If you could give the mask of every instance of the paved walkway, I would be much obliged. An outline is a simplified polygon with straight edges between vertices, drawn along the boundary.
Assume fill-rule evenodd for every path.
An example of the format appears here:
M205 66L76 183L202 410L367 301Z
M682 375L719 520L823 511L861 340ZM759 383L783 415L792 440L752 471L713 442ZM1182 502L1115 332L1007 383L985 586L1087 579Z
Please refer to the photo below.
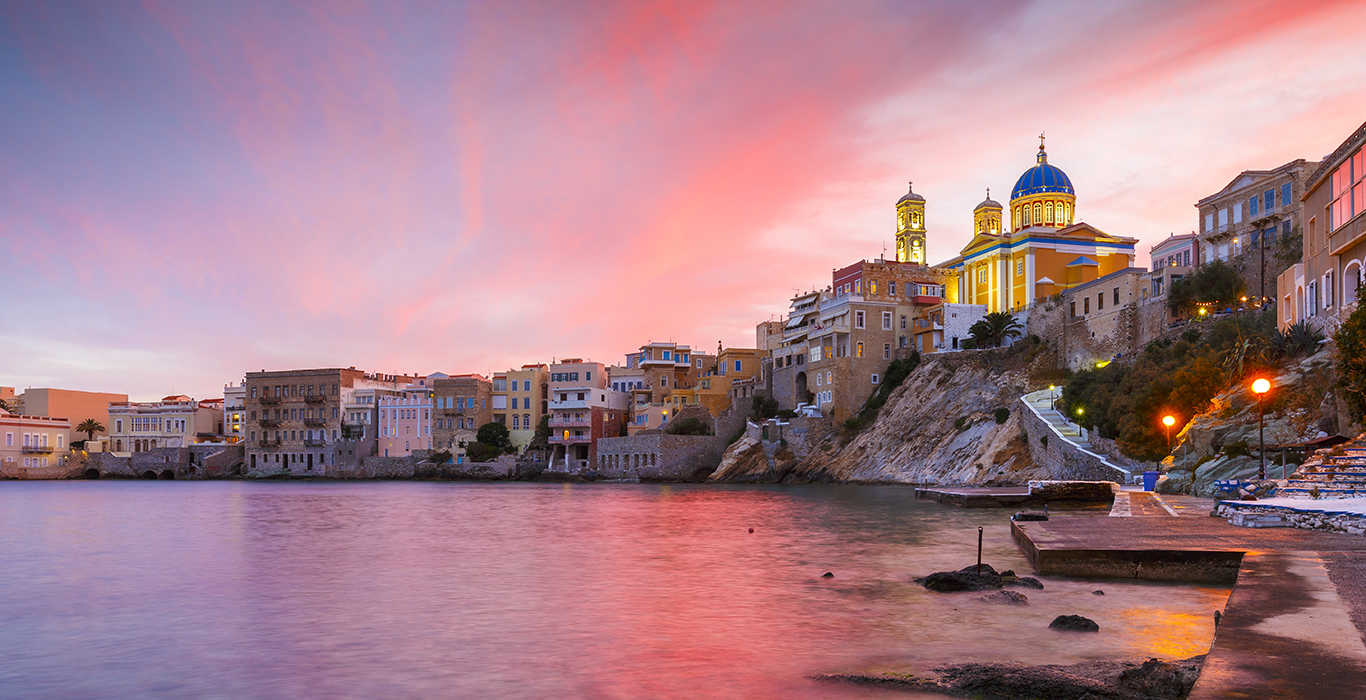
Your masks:
M1109 515L1113 517L1177 517L1178 513L1166 504L1156 493L1140 491L1121 491L1116 496Z
M1012 523L1012 532L1040 574L1235 583L1199 681L1190 695L1191 700L1222 698L1366 698L1366 538L1350 535L1288 528L1252 529L1235 527L1216 517L1136 517L1134 492L1128 492L1131 517L1057 518L1044 522ZM1188 510L1204 509L1196 500L1181 505Z

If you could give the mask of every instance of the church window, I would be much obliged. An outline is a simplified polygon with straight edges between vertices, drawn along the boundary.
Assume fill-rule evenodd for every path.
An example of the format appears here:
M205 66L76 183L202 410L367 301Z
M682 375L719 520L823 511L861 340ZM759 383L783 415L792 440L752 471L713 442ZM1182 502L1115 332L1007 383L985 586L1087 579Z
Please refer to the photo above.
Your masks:
M1053 202L1049 202L1044 205L1044 223L1050 224L1054 222L1053 209Z
M1024 262L1023 258L1016 259L1016 276L1024 276Z
M1041 215L1042 213L1042 205L1036 201L1033 206L1033 221L1036 223L1042 223Z
M1022 226L1027 227L1031 225L1030 208L1026 205L1023 210L1023 215Z

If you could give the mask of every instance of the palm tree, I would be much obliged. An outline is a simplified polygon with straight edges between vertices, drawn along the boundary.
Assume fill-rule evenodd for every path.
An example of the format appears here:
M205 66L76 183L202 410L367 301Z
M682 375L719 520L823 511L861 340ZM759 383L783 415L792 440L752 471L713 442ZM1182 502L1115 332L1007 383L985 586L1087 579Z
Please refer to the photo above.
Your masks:
M998 347L1008 339L1019 338L1022 334L1023 328L1013 316L1006 312L992 312L972 325L969 330L978 348Z
M94 419L88 418L75 427L78 432L86 432L88 440L93 440L93 432L103 432L107 429L103 425Z

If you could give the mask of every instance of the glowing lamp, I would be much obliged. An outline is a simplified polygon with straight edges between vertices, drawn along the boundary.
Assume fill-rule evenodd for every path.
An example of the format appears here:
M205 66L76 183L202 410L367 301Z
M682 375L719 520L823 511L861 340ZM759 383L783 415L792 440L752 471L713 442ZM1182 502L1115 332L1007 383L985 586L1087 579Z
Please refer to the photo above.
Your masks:
M1268 392L1271 386L1269 381L1264 378L1259 378L1252 383L1252 390L1259 395Z
M1199 314L1203 316L1207 313L1206 309L1202 308L1200 309L1199 310Z
M1078 407L1077 411L1076 412L1078 416L1079 416L1083 415L1084 411L1083 407Z
M1164 416L1162 420L1163 424L1169 428L1173 426L1175 422L1175 418L1169 415L1168 416Z

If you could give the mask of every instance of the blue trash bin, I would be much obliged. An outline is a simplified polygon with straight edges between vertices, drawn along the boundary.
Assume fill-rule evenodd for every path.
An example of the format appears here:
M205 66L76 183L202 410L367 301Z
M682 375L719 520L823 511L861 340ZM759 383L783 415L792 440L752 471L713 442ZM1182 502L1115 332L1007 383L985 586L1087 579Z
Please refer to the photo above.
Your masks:
M1154 491L1156 483L1160 475L1160 471L1145 471L1143 474L1143 491Z

